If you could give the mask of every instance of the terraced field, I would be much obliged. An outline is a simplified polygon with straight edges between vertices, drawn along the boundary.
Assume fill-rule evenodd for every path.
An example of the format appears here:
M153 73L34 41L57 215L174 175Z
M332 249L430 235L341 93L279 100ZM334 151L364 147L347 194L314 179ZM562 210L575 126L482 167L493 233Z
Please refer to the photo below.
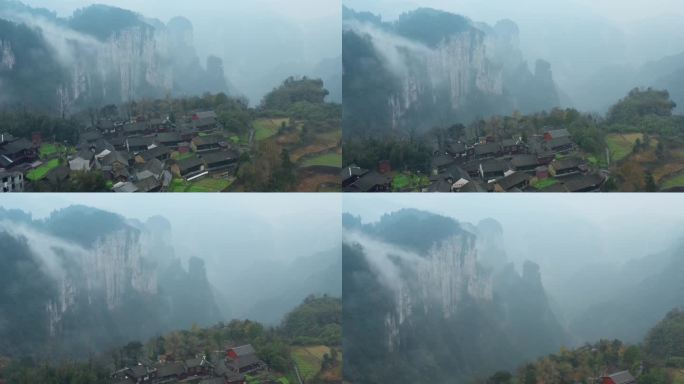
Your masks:
M628 134L610 134L606 136L606 143L610 151L612 157L612 161L615 162L622 160L631 154L637 139L643 140L643 134L639 133L632 133Z
M317 166L325 166L341 168L342 166L342 155L338 153L328 153L311 158L304 161L301 165L302 167Z
M303 380L306 381L313 379L320 371L323 360L323 356L327 353L330 353L330 348L326 346L313 346L311 347L294 347L291 351L293 358L298 367Z
M277 134L283 123L288 124L290 120L286 118L264 118L255 120L253 124L255 131L255 140L260 141L265 140L274 136Z
M174 179L169 188L169 192L189 192L202 193L221 192L230 187L232 183L231 181L223 179L215 179L207 177L197 181L190 182L180 179Z

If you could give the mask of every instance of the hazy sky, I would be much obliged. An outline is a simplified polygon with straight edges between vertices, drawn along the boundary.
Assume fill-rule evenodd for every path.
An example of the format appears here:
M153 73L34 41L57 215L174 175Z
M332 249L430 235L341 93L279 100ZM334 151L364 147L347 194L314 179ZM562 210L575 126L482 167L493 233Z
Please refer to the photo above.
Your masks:
M684 217L680 214L684 209L684 195L674 194L433 194L395 194L383 196L346 194L343 198L343 211L360 216L366 222L376 222L383 214L403 208L415 208L448 216L460 221L475 224L486 218L493 218L502 224L508 257L513 261L519 262L530 259L542 265L545 279L552 279L558 274L568 273L590 263L606 263L617 265L631 259L644 257L668 249L676 243L684 240Z
M623 23L656 16L677 14L684 15L684 11L679 0L558 0L551 1L543 0L445 0L343 0L344 4L350 7L381 14L389 19L393 19L404 12L421 7L428 7L440 9L462 14L479 21L494 22L503 18L524 19L543 18L547 15L559 16L571 12L570 16L577 13L588 12L617 23Z
M96 3L109 5L131 10L150 18L156 18L166 23L173 17L184 16L194 24L195 40L201 62L205 63L207 55L212 54L223 58L226 75L235 88L248 96L254 105L260 101L261 96L289 76L301 76L309 74L324 59L335 58L341 56L341 8L339 0L252 0L247 1L225 0L199 0L193 1L175 0L22 0L33 7L43 7L57 12L61 17L69 17L75 9Z
M124 217L144 221L153 216L163 216L171 222L174 235L174 244L181 255L190 252L187 256L200 256L209 262L218 261L229 255L238 255L248 259L278 258L285 259L307 256L339 246L341 226L340 218L341 206L341 196L329 194L190 194L181 196L172 194L55 194L46 195L23 194L2 197L0 207L29 211L37 218L44 218L54 210L77 204L89 206L120 214Z

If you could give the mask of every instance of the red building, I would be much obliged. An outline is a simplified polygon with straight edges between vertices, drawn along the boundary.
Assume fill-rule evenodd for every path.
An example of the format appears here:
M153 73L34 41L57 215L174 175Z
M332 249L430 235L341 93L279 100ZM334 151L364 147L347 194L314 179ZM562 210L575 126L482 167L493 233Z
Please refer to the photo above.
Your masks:
M392 169L391 164L389 160L383 160L378 163L378 172L381 174L386 174L392 172Z
M601 377L601 384L636 384L636 381L629 371L621 371L609 375Z

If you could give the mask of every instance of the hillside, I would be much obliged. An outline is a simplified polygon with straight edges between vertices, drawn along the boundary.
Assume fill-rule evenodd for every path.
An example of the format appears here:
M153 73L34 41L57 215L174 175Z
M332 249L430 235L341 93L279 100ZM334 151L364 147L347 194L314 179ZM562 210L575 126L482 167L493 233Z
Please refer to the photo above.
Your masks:
M535 384L539 383L552 384L584 382L592 382L595 378L626 370L636 377L638 384L681 384L684 379L684 351L681 347L684 343L684 312L675 309L670 312L652 328L641 344L627 344L617 339L611 341L606 339L592 344L588 343L578 349L572 350L561 348L560 352L523 365L513 372L499 371L488 378L476 380L475 383L501 384L516 383Z
M0 360L0 380L6 380L10 384L24 384L57 381L64 384L89 383L106 384L120 382L111 376L134 374L136 365L158 373L150 383L164 382L161 371L168 372L179 368L187 372L188 379L197 381L223 377L232 380L245 380L255 384L276 382L285 384L298 382L296 369L302 376L305 384L332 383L341 383L341 334L312 332L312 329L327 330L340 327L341 299L337 298L311 296L295 308L280 326L270 329L257 322L236 320L204 328L194 325L188 330L175 331L154 337L145 342L133 341L123 344L125 338L120 339L119 348L91 357L89 362L40 363L32 360ZM252 346L254 358L260 361L259 366L250 369L243 374L231 373L230 351L244 345ZM202 361L200 373L190 373L189 369ZM219 368L225 364L229 372ZM224 362L224 353L230 355Z

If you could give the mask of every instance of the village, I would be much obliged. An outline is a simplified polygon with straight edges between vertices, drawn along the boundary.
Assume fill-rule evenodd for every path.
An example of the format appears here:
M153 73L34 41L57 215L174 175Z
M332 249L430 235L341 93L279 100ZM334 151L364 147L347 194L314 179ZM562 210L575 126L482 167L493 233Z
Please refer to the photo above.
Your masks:
M46 143L41 135L35 133L31 139L15 138L8 134L2 134L0 141L0 165L4 192L31 191L30 184L46 182L56 185L67 181L73 172L101 171L107 180L108 186L115 192L161 192L172 191L175 185L207 178L227 187L234 178L239 156L249 150L249 146L232 143L224 134L215 112L211 111L199 111L182 119L180 123L174 124L167 118L138 117L133 121L101 120L81 134L78 146L70 147L57 143Z
M370 170L353 165L344 168L341 175L344 192L409 192L414 191L429 192L598 192L608 179L606 172L597 169L579 153L577 144L572 140L567 129L556 129L548 127L543 134L533 136L526 140L522 137L498 140L491 136L478 139L474 144L469 145L459 140L449 140L441 144L435 140L432 145L432 157L429 174L401 172L393 171L390 161L380 161L376 169Z
M192 359L181 361L170 361L162 360L156 363L141 363L137 365L120 369L111 374L115 384L139 384L143 383L156 384L188 383L197 384L243 384L248 383L275 384L288 384L287 378L276 379L274 375L270 373L267 365L259 359L255 350L251 344L228 348L224 351L215 351L210 356L200 355Z

